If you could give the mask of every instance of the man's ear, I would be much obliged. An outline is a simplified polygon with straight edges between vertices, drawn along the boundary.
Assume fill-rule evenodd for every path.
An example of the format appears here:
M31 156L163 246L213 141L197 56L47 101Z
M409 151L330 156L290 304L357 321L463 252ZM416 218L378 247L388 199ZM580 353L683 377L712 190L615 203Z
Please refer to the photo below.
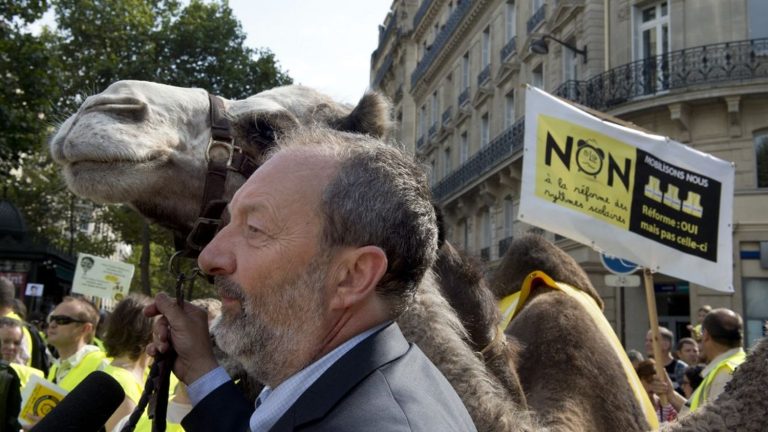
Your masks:
M344 309L365 301L375 294L375 289L388 268L388 261L385 253L381 248L374 246L364 246L364 247L344 249L339 255L334 276L330 306L333 309Z
M83 336L85 336L91 333L95 333L94 331L95 327L92 323L88 322L84 323L82 328L83 330Z

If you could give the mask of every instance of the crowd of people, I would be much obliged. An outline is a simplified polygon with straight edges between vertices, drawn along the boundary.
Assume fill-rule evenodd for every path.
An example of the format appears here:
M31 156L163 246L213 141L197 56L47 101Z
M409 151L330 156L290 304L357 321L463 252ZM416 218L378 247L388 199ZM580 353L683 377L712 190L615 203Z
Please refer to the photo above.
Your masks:
M93 303L82 297L66 296L50 313L44 323L38 327L25 321L25 311L12 301L16 289L8 279L0 277L0 306L0 332L0 370L12 369L18 380L10 380L15 388L0 387L4 392L0 398L4 406L1 430L19 430L23 427L18 420L21 390L28 384L31 376L35 375L56 385L67 392L71 391L94 371L103 371L117 381L125 394L124 401L106 422L105 431L120 431L138 403L144 389L151 360L145 349L152 339L153 319L144 315L144 308L152 302L147 296L132 294L117 304L110 314L99 313ZM191 408L185 394L184 385L173 378L169 403L172 408L167 425L167 431L181 431L180 420ZM37 331L49 361L40 363L33 362L33 338L25 333ZM206 309L212 321L220 312L220 301L215 299L197 299L194 303ZM145 411L136 426L135 431L151 431L151 422ZM27 418L29 424L24 429L32 428L40 418Z
M217 430L364 430L375 424L387 424L392 430L437 431L475 431L475 425L453 387L418 347L407 342L395 320L413 302L417 286L436 259L438 240L437 219L426 175L419 164L405 152L367 136L309 128L284 136L267 160L234 195L228 207L229 221L202 251L197 262L205 273L214 277L221 300L179 305L163 293L153 300L134 294L118 303L105 324L93 304L80 297L66 297L47 315L45 334L53 359L50 369L35 360L35 329L13 310L13 284L0 277L0 345L4 361L19 379L20 389L34 374L70 391L97 369L116 379L126 396L105 424L107 431L120 430L140 400L152 356L174 349L178 355L172 369L179 382L172 383L168 430L208 431ZM661 329L662 358L645 360L640 353L633 353L637 372L662 421L670 421L715 399L744 357L741 317L727 309L713 309L702 315L701 323L675 345L672 331ZM216 345L264 386L254 402L244 396L214 350L210 336L214 333ZM151 430L145 413L135 430ZM657 376L654 361L664 364L665 376ZM361 199L360 190L378 200Z
M696 410L722 393L737 367L745 360L746 354L743 348L743 321L740 315L726 308L713 309L706 304L699 309L698 322L695 326L688 326L692 337L683 337L675 345L673 332L664 327L659 327L661 355L661 359L653 359L652 331L647 332L645 344L647 360L638 352L631 349L628 353L637 373L655 408L660 423L675 421L677 417ZM665 376L659 376L655 366L657 361L662 363Z

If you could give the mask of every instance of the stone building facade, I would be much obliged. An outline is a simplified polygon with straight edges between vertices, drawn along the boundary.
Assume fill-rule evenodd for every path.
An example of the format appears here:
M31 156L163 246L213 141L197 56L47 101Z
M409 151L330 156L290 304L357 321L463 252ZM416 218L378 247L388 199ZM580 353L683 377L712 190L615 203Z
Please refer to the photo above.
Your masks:
M534 85L556 95L609 114L736 164L733 245L735 294L725 294L659 273L654 278L660 321L682 337L701 304L730 308L744 315L748 343L762 335L762 323L768 319L768 3L758 0L395 0L380 29L379 45L371 57L371 85L392 99L399 127L396 137L430 166L433 191L446 215L449 240L483 259L492 268L511 238L533 228L517 221L523 147L524 84ZM607 287L598 253L584 245L546 233L580 262L605 300L605 313L628 348L642 349L648 321L642 287Z

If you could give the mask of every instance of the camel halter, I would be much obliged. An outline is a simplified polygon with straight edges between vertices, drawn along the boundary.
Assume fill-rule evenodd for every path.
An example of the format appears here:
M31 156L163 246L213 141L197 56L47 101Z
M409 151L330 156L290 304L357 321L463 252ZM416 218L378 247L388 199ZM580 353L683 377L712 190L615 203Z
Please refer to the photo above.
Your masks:
M191 231L184 240L175 239L177 252L173 255L169 263L170 272L177 275L176 292L177 304L183 309L184 297L184 287L202 273L197 267L187 273L181 270L179 258L196 258L202 250L214 237L221 223L221 217L228 202L225 198L226 180L229 172L237 172L246 179L260 166L251 157L245 154L240 146L236 145L230 122L226 115L222 99L209 93L211 135L206 151L206 159L208 164L200 213ZM133 431L146 407L149 406L148 414L152 421L152 432L164 432L166 428L166 418L171 370L177 356L172 348L168 351L157 355L148 375L143 392L135 408L121 432L129 432Z
M210 108L211 137L206 150L206 158L208 165L205 181L203 198L199 215L185 241L183 257L196 258L217 232L221 222L221 216L228 202L225 198L225 188L227 176L231 172L237 172L246 179L260 166L251 157L245 154L240 146L236 144L232 131L231 123L227 117L222 99L214 95L209 94Z

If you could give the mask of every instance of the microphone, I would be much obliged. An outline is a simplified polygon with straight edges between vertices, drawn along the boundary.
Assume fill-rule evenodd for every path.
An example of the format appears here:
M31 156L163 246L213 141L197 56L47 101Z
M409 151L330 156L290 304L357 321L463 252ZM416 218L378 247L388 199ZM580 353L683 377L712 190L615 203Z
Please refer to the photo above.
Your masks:
M95 371L90 374L68 394L63 398L61 402L36 424L29 432L96 432L103 429L106 422L124 400L125 394L119 383L105 372Z

